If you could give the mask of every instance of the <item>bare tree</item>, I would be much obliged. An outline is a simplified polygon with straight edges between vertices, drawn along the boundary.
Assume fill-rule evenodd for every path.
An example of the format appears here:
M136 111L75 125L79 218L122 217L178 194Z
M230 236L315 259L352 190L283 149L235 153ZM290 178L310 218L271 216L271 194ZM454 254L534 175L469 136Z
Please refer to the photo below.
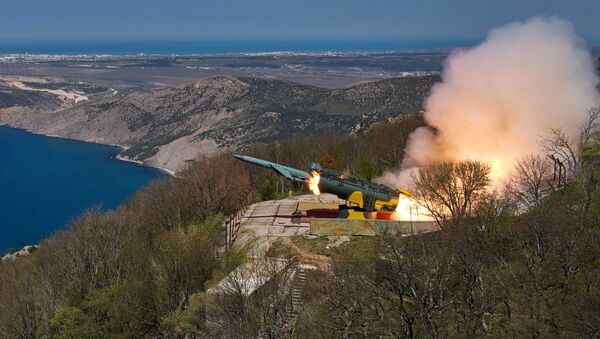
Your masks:
M297 270L293 260L270 258L256 258L237 268L216 286L207 292L207 334L212 337L265 338L280 338L288 336L290 328L286 323L290 310L292 284Z
M598 149L600 137L600 107L595 107L589 110L589 119L582 129L580 141L581 159L582 165L581 176L584 192L586 196L584 209L587 214L590 210L594 196L598 188L599 182L597 178L597 170L600 158L598 155Z
M39 307L36 307L36 298L35 283L33 274L23 262L17 261L14 262L10 261L3 262L0 258L0 337L5 338L36 338L41 331L40 326L40 321Z
M375 158L381 163L390 168L398 168L401 166L405 148L409 137L415 129L424 125L423 117L416 115L404 115L391 121L374 125L365 134L365 141L360 146L361 148L360 153L374 153Z
M579 149L582 150L591 140L600 140L600 106L596 107L588 109L588 119L585 124L581 128L579 144Z
M437 311L441 310L440 302L445 291L443 284L447 271L446 266L429 253L423 256L421 250L428 251L428 244L420 240L406 239L390 233L386 233L381 237L381 241L370 254L361 253L360 255L347 253L335 259L332 273L327 276L323 297L318 301L326 306L327 314L320 316L326 327L332 330L331 334L342 338L363 337L413 338L419 336L420 321L426 322L427 327L434 333L444 332Z
M548 159L538 155L530 155L522 158L516 162L513 170L510 174L508 179L504 187L504 193L514 201L518 210L522 211L529 210L540 205L544 198L552 191L553 171L552 164Z
M543 137L539 143L542 149L551 157L555 158L557 162L566 168L567 174L572 175L578 174L581 166L581 152L584 148L590 142L598 139L600 131L600 107L594 107L588 110L588 120L581 126L578 140L574 139L565 132L562 128L552 129L548 136Z
M245 199L250 185L248 174L243 169L242 164L238 161L232 158L230 154L224 153L213 157L199 160L197 164L188 170L182 173L183 178L179 184L179 189L182 193L183 197L179 202L180 205L186 207L185 210L193 211L195 214L187 217L191 219L201 220L212 214L219 212L224 214L228 214L236 211Z
M550 158L554 160L557 165L564 168L567 174L570 176L577 174L580 166L580 159L578 145L570 136L565 133L563 129L559 128L557 129L552 129L548 136L542 138L539 144L544 151Z
M414 179L414 189L417 202L426 208L443 229L445 223L450 221L458 223L466 217L472 215L474 205L486 190L490 183L490 173L491 169L489 165L481 162L468 160L459 162L441 162L419 169Z
M385 297L382 292L380 282L376 277L373 262L367 258L359 258L352 256L336 259L333 272L326 275L320 291L323 295L318 298L318 305L324 305L326 312L322 314L318 313L323 307L317 307L317 314L308 313L309 318L315 319L310 327L315 327L317 322L326 329L330 336L345 338L362 336L366 337L384 334L386 326L382 325L382 319L385 312ZM373 299L374 295L381 296L378 300Z

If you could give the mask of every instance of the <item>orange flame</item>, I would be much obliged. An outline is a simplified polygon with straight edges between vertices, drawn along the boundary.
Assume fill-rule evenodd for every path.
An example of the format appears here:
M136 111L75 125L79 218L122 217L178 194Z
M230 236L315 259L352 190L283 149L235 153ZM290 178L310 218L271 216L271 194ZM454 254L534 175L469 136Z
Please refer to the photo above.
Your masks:
M315 171L311 171L309 176L307 180L308 187L312 193L316 195L320 195L320 190L318 186L320 181L320 175L319 173Z
M404 221L427 221L434 220L427 213L425 209L421 206L413 199L400 193L398 200L398 204L394 214L395 220Z

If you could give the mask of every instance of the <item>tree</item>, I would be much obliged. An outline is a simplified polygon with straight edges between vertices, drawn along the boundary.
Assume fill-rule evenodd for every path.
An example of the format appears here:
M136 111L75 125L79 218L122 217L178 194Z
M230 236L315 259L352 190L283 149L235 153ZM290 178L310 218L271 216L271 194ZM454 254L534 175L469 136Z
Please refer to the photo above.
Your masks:
M358 139L358 152L368 154L383 167L392 168L398 168L402 165L402 161L406 145L410 136L415 129L424 125L423 119L421 115L403 115L390 121L374 124L365 132L363 137Z
M53 338L62 339L70 339L79 338L83 339L90 338L97 338L101 337L101 333L96 324L81 310L75 307L65 306L61 306L57 310L50 322L51 333Z
M256 258L230 272L228 276L207 292L206 303L207 335L211 337L266 338L281 338L289 335L290 329L286 322L290 314L291 296L291 289L297 271L294 260L271 258Z
M40 309L37 304L40 301L35 278L35 268L28 263L22 260L10 261L4 261L0 259L0 337L5 338L32 338L36 337L40 334L47 334L46 330L40 320L41 316Z
M593 107L588 110L588 119L580 128L578 136L569 136L562 128L552 129L549 135L542 138L539 144L546 153L561 162L562 166L564 166L568 175L577 175L580 169L582 160L581 155L581 151L591 142L598 140L600 131L600 107Z
M515 203L518 209L522 211L530 210L540 205L548 194L552 192L553 172L552 163L546 158L536 155L530 155L516 161L513 171L510 174L504 188L505 195L511 198Z
M596 107L593 107L588 110L588 119L583 125L580 129L579 150L583 150L587 144L593 141L598 141L600 138L600 106Z
M414 191L417 202L428 210L442 228L449 222L457 225L467 217L472 215L473 207L477 204L480 197L484 194L490 183L490 173L491 169L489 165L481 162L466 160L468 161L452 162L448 161L436 163L420 168L414 179Z
M378 166L376 162L369 158L364 155L358 155L353 163L354 175L358 177L363 178L370 180L381 175L382 173L382 168Z
M250 187L249 175L243 169L241 162L235 159L228 152L208 158L200 159L195 166L183 172L179 188L184 196L179 202L186 210L193 213L183 220L189 222L202 220L209 215L219 213L227 215L237 211L246 200Z

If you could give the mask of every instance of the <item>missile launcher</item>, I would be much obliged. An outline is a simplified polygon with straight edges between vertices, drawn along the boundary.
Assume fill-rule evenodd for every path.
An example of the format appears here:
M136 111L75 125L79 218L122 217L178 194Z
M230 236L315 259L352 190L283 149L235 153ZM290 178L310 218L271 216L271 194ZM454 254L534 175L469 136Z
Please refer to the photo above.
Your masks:
M273 170L278 174L292 181L305 182L314 193L324 192L336 195L341 199L346 200L348 204L340 207L339 217L355 219L375 219L380 215L390 214L395 211L401 195L410 196L410 192L406 190L401 190L385 185L375 183L331 170L322 168L318 163L310 162L306 171L248 156L233 155L238 159L254 165Z

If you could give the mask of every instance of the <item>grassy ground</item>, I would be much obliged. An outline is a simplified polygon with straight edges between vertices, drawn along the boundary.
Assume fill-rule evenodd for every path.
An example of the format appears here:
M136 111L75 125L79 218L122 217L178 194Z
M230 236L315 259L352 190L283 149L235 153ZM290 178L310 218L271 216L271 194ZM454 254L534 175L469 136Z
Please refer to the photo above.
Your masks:
M309 239L302 236L293 236L290 241L304 251L310 253L330 257L334 255L339 254L342 250L346 253L362 253L373 247L378 238L379 237L356 236L346 237L350 240L343 242L341 242L339 237L327 237L325 236L314 239ZM280 257L288 257L293 255L293 250L286 244L282 241L277 241L272 246L268 253L269 256Z

